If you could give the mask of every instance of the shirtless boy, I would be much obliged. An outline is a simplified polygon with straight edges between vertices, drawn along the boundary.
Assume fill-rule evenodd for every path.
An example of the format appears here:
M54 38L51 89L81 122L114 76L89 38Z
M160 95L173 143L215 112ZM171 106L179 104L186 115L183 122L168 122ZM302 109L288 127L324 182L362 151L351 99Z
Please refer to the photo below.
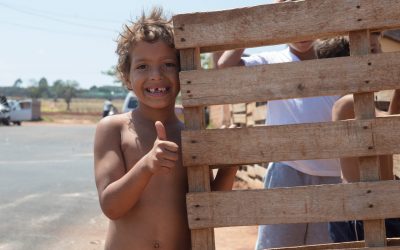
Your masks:
M162 9L153 9L149 16L143 16L125 28L118 39L117 53L119 57L117 69L125 86L137 96L139 104L138 108L128 113L105 117L99 123L96 130L94 150L95 176L101 208L110 221L105 248L118 250L131 249L190 249L190 232L188 226L185 200L185 196L188 190L186 169L182 166L180 141L183 124L179 121L174 112L175 99L180 89L178 76L179 66L178 54L173 42L172 24L162 16ZM219 170L217 178L211 184L212 190L231 190L236 171L235 167Z

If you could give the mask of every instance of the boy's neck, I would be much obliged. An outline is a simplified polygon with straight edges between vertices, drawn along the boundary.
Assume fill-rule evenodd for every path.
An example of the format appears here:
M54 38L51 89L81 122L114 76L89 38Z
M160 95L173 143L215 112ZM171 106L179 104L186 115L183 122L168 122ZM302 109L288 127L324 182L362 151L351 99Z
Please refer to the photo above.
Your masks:
M298 51L294 49L290 46L289 45L290 52L297 56L301 61L306 60L318 59L315 51L314 48L309 49L307 52L303 52L303 53Z

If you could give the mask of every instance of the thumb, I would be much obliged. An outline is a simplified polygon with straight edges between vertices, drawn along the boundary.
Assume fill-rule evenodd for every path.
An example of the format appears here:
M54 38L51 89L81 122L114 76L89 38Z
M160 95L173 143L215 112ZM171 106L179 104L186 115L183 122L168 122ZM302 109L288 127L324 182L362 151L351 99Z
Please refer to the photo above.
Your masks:
M167 138L165 128L161 121L156 121L155 124L155 126L157 134L157 138L160 140L167 140Z

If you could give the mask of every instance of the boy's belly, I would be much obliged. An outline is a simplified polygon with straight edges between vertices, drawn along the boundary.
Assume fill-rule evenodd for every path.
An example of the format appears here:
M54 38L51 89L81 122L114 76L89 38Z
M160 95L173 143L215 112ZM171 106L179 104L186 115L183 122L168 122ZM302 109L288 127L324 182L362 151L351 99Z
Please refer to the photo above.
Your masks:
M110 221L109 229L106 242L106 249L115 250L121 250L128 249L130 250L139 249L143 250L148 249L190 249L190 232L188 228L186 209L185 204L161 203L154 206L154 202L150 207L145 204L140 204L124 217L118 220ZM179 201L178 203L183 203Z

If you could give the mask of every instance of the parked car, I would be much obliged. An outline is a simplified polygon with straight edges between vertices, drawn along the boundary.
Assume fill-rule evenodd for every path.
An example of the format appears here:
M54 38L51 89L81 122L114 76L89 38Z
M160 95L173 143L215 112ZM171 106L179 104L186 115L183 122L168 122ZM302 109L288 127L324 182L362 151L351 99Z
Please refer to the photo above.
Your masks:
M22 121L26 121L39 120L40 118L40 102L36 100L26 99L24 100L8 100L8 102L10 109L10 121L15 124L20 125Z
M124 113L128 112L134 109L138 106L138 101L136 96L131 92L129 92L126 96L123 104L122 111Z
M9 125L10 123L10 108L7 102L7 100L5 96L0 96L0 122L4 124L5 125Z

